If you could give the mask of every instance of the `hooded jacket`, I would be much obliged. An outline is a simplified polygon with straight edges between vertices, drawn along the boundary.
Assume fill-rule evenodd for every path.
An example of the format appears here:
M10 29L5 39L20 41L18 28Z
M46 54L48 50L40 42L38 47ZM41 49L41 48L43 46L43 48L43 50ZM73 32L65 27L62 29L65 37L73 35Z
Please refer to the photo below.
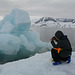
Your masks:
M64 35L61 31L57 31L55 34L56 37L58 38L57 43L56 45L54 41L55 40L51 41L51 45L52 44L54 48L61 48L62 49L59 54L61 58L62 57L67 57L71 56L72 50L71 45L66 35Z

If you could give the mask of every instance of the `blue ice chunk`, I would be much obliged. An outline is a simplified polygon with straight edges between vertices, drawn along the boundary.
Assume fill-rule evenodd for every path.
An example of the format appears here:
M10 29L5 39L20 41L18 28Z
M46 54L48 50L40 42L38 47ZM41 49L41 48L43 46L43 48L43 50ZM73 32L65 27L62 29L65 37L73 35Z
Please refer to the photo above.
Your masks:
M32 51L36 50L35 49L35 44L34 46L33 42L28 41L28 40L23 34L21 35L20 36L21 40L21 44L25 46L27 50Z
M17 53L19 50L21 42L20 38L16 36L9 34L0 34L0 54L3 53L1 54L13 55L17 54Z
M7 22L11 22L10 15L6 15L6 17L5 15L3 19L0 23L0 29L1 29L3 25Z
M0 23L0 57L3 53L3 57L5 53L5 57L1 59L7 60L5 59L10 60L7 58L5 58L6 56L10 58L11 59L9 56L10 55L16 55L16 58L14 57L16 59L23 58L36 54L34 53L40 52L40 49L44 48L42 47L47 47L48 44L46 42L42 42L40 39L40 35L39 33L35 31L31 31L30 28L30 26L31 24L29 15L26 11L18 9L13 9L10 14L6 15Z
M26 30L30 30L30 27L31 23L29 15L26 11L18 9L13 9L11 13L10 12L11 22L14 26L15 24L15 27L16 29L21 31Z
M11 33L13 31L14 27L10 22L5 22L5 25L4 23L0 31L1 35L3 32L4 34Z
M9 22L14 25L16 30L20 30L21 31L26 30L30 30L30 27L31 23L29 15L26 11L18 9L13 9L10 14L6 15L3 19L0 24L0 30L2 26L2 25L6 23L4 22Z
M32 43L37 47L35 48L40 47L44 47L48 45L48 43L44 42L43 43L40 39L40 34L38 32L34 31L24 31L24 35L27 37L28 41L34 42Z

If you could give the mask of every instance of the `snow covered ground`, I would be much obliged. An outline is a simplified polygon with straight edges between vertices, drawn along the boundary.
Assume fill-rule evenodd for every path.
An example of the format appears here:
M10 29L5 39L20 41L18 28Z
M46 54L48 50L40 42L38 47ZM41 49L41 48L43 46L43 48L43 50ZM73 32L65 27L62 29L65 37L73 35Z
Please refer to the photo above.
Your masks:
M45 52L47 53L37 54L34 56L30 57L30 58L17 61L9 63L3 64L5 65L0 65L0 75L75 75L75 53L73 52L72 58L72 62L69 64L62 64L57 66L53 66L51 61L51 57L50 52Z

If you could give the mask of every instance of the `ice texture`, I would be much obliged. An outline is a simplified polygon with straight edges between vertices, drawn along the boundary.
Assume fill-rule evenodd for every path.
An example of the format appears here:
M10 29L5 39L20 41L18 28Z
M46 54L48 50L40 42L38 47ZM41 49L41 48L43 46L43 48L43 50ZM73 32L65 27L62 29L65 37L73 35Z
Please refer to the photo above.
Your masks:
M29 15L26 11L19 9L13 9L10 14L6 15L0 23L0 54L4 56L2 59L7 60L9 59L7 58L10 58L9 55L13 55L13 58L15 54L16 55L16 59L28 57L35 54L35 53L40 52L40 51L43 47L47 47L47 43L46 42L42 42L40 39L40 37L39 33L34 31L30 30L30 27L31 23ZM6 58L6 56L3 55L5 55L9 56Z
M0 33L6 33L4 34L8 33L11 33L14 27L10 22L5 22L5 24L3 24L2 29L1 27Z
M0 54L4 54L2 53L12 55L13 54L17 54L17 51L19 51L21 41L20 38L10 34L0 34Z
M27 50L32 51L36 50L35 49L35 47L33 43L33 42L28 41L26 37L22 34L23 35L20 35L21 40L21 44L25 46Z

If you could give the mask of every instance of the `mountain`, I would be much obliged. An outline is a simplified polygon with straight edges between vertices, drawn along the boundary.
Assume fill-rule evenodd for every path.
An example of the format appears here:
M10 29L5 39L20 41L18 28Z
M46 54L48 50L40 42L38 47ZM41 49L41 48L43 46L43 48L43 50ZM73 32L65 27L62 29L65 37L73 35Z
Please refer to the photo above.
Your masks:
M31 22L31 26L35 26L44 27L42 26L54 27L67 28L75 28L75 19L62 18L58 18L46 17L42 17L40 18L35 20L34 18Z

